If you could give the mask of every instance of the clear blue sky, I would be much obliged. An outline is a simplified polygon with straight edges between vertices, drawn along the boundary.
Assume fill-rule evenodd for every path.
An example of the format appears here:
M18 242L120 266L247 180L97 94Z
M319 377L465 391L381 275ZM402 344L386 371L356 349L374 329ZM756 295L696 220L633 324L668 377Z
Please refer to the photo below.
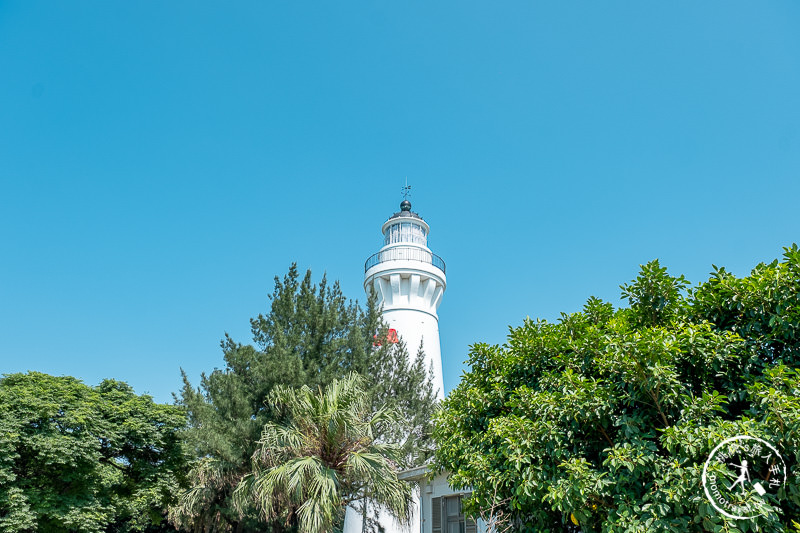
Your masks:
M713 262L745 275L757 262L779 257L782 247L800 239L800 3L794 1L558 2L417 1L391 2L188 1L44 2L0 0L0 373L32 370L76 376L91 384L112 376L167 402L180 385L180 366L197 382L200 373L223 365L218 343L226 331L242 343L250 340L248 318L266 310L275 275L283 275L291 262L341 281L345 294L363 301L363 262L381 246L380 224L397 209L405 176L413 186L413 207L432 225L431 248L448 262L448 288L439 312L446 389L456 385L471 342L503 343L509 325L519 325L526 316L555 319L561 311L577 311L590 294L618 303L619 285L635 276L639 264L654 258L695 282L707 276Z

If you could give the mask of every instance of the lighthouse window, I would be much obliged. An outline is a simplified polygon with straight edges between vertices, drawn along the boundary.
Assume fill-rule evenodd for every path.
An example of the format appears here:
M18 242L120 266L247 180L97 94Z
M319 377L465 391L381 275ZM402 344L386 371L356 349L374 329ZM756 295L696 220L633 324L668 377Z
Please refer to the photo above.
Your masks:
M386 230L385 235L385 244L395 243L400 241L400 224L393 224Z
M425 234L426 235L424 228L418 224L412 224L412 228L413 242L420 244L426 244Z
M394 224L387 228L384 235L384 245L395 243L413 243L425 245L427 243L426 238L426 231L424 227L416 223L403 222Z
M425 230L421 225L417 224L412 224L412 236L411 241L418 244L426 244L425 234Z
M411 231L411 223L401 223L401 233L400 238L401 242L412 242Z

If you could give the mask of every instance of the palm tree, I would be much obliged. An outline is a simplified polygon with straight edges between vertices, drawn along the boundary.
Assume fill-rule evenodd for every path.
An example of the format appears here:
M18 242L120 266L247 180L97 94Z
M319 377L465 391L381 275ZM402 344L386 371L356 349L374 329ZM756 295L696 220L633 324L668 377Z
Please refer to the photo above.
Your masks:
M222 496L231 485L235 485L237 480L235 472L231 465L219 459L209 457L205 457L194 461L188 473L188 478L192 480L192 486L178 494L177 501L169 508L168 519L180 530L193 531L194 533L232 531L235 525L239 532L243 524L242 520L234 521L237 517L228 515L233 513L226 512Z
M395 423L398 417L394 411L384 408L371 413L363 379L354 373L340 380L335 380L324 389L314 391L307 386L298 389L275 387L268 401L285 415L286 424L266 423L257 450L253 457L253 469L239 484L234 494L234 501L240 512L254 505L267 521L283 515L289 521L295 522L302 533L319 533L342 530L346 507L352 502L366 498L378 504L402 522L410 520L411 486L397 478L397 463L401 451L398 444L376 442L376 436L383 425Z

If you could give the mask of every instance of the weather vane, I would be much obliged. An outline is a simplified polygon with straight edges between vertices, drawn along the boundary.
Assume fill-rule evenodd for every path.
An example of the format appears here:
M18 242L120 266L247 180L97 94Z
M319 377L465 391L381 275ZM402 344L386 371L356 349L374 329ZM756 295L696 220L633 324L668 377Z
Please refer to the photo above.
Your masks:
M408 200L408 198L411 194L411 190L412 186L408 185L407 178L407 176L405 180L405 185L401 189L404 200Z

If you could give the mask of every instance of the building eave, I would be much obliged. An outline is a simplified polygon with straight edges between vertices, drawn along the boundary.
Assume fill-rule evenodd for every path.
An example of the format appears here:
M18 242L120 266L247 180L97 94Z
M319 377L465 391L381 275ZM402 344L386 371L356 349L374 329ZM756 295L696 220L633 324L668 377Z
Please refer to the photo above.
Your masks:
M430 471L429 467L425 466L420 466L400 471L397 475L398 479L406 481L420 481L424 479Z

